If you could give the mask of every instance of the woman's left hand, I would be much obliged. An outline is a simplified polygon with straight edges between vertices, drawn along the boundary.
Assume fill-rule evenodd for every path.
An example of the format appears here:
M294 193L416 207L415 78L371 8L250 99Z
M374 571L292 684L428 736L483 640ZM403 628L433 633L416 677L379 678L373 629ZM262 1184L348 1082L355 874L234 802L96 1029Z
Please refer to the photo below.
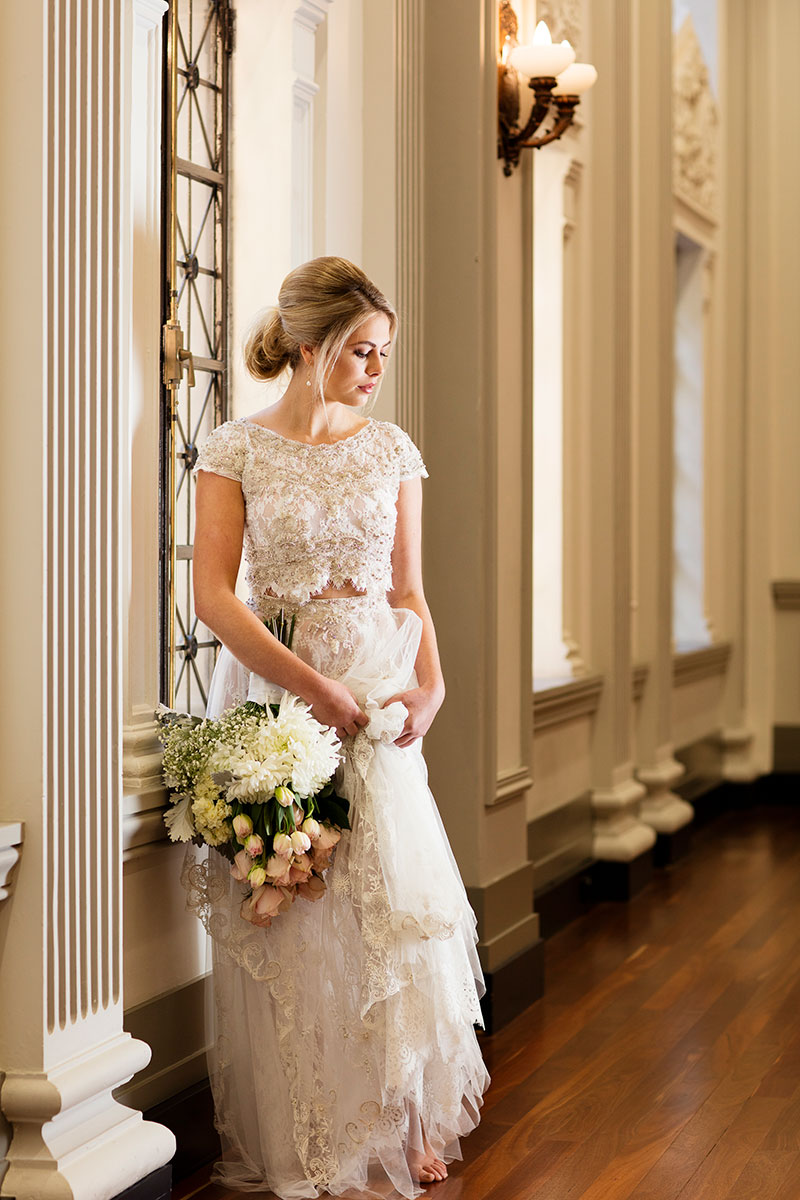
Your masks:
M393 744L403 748L412 745L414 741L423 737L430 727L443 701L443 696L436 692L419 687L395 695L385 702L384 707L399 700L408 709L408 715L401 733Z

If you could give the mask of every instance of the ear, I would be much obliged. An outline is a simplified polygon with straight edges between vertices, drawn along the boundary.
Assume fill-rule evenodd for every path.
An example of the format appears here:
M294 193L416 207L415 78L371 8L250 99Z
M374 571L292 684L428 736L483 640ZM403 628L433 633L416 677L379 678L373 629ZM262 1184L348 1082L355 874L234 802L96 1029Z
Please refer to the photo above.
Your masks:
M303 360L306 366L310 367L313 365L314 357L314 348L307 345L301 345L300 350Z

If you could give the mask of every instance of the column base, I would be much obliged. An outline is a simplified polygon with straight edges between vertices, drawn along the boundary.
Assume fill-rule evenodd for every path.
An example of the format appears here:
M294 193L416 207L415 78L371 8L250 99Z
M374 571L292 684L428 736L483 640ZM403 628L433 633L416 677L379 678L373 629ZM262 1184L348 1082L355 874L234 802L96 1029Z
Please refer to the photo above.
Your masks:
M637 778L647 788L647 793L642 800L640 810L641 819L659 834L672 834L692 821L694 812L690 804L671 790L685 774L685 766L672 757L670 752L657 761L654 766L637 769Z
M717 741L721 754L721 772L723 781L737 783L751 783L763 773L752 757L754 738L754 732L745 728L724 728L718 734Z
M539 916L541 935L545 941L572 922L588 912L593 902L591 871L594 864L592 860L586 859L568 873L547 884L542 890L536 891L534 899L535 909Z
M640 802L646 794L646 787L629 775L608 788L596 789L592 794L591 800L593 815L593 857L599 861L618 862L630 862L653 848L656 838L655 831L640 819L639 810Z
M170 1162L175 1150L175 1138L164 1126L142 1120L142 1114L115 1101L110 1092L148 1064L150 1053L149 1046L121 1033L49 1072L7 1071L0 1098L4 1113L14 1128L7 1157L9 1166L0 1186L0 1196L44 1200L111 1200Z

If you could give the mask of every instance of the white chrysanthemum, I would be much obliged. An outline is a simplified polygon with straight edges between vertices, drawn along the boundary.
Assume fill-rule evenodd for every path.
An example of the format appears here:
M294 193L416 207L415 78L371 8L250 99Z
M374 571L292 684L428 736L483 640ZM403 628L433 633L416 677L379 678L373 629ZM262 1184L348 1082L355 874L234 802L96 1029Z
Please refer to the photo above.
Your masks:
M305 704L287 692L282 699L277 720L288 736L293 760L291 771L291 787L299 797L313 796L330 780L340 760L340 744L334 730L325 727L316 721Z
M311 715L307 706L287 692L282 699L277 717L268 710L261 716L248 718L231 729L232 744L223 739L218 742L209 759L209 773L229 772L233 778L227 789L227 799L264 799L272 796L279 785L290 784L297 795L314 795L331 778L339 761L339 744L334 731L321 726Z

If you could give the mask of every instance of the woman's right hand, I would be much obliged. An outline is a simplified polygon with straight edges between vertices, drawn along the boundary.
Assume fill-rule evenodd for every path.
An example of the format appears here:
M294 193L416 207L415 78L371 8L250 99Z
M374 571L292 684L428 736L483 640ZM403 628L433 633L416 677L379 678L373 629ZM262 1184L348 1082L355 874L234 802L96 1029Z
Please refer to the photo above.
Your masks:
M318 694L310 701L312 714L321 724L335 728L339 738L343 739L346 735L355 736L359 728L368 724L368 718L359 705L353 693L343 684L321 676L321 684Z

